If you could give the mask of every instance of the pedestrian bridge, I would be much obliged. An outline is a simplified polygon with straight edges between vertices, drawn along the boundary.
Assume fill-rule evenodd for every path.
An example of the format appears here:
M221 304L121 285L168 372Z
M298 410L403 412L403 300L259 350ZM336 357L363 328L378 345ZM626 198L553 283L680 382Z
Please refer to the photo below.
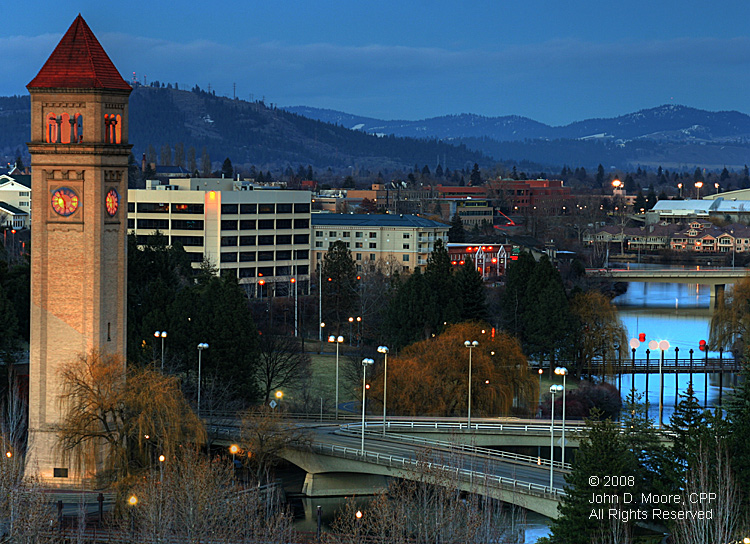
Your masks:
M724 289L725 285L735 283L749 274L750 270L743 268L725 267L717 268L706 268L698 266L694 268L676 269L620 269L614 268L586 269L586 274L588 278L613 281L634 282L678 283L708 285L714 287L711 291L711 300L715 299Z

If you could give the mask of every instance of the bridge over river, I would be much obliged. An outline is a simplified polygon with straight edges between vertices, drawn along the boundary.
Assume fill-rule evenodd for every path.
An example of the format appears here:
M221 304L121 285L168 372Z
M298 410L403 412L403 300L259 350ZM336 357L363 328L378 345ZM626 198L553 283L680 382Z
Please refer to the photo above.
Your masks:
M393 418L383 427L383 420L366 421L363 450L361 424L298 423L308 430L307 439L284 449L282 457L306 472L303 494L312 497L319 496L368 495L386 487L389 478L432 479L438 483L445 482L467 492L482 494L555 518L569 465L556 460L550 466L549 451L552 430L556 452L560 446L561 422L557 420L553 428L545 420L475 419L469 428L465 419L447 418L437 420ZM240 434L235 422L216 422L208 427L216 443L228 446ZM566 422L566 443L568 448L577 447L584 428L580 422ZM537 446L546 457L522 455L490 449L505 446Z

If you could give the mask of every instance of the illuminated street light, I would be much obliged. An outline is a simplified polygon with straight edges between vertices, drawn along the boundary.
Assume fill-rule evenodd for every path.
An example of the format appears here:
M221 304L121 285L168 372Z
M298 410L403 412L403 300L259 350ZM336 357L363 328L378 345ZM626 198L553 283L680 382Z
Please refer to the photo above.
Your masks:
M361 452L364 457L364 447L365 425L366 390L367 388L366 379L366 373L367 367L374 364L374 360L370 358L366 358L362 360L363 370L363 376L362 399L362 423L361 448Z
M554 371L556 375L562 376L563 380L562 391L563 395L562 416L562 450L561 463L564 469L565 457L565 437L566 403L566 377L568 373L567 369L564 367L557 367Z
M210 346L206 343L200 343L197 345L198 353L198 386L197 390L198 394L197 399L197 408L198 414L200 417L201 393L201 355L203 350L208 348Z
M161 338L161 369L163 373L164 367L164 340L167 336L167 332L165 331L155 331L154 333L154 337L157 338Z
M476 340L472 341L467 340L463 343L469 350L468 380L468 414L467 423L468 429L470 429L471 423L471 381L472 359L472 350L480 344Z
M389 350L388 346L380 346L376 349L378 353L384 353L384 372L383 385L384 389L383 396L383 428L382 433L385 437L386 427L386 413L387 391L387 361Z
M554 416L555 398L555 394L559 392L564 388L560 385L550 385L551 403L551 414L550 431L551 435L550 442L550 491L551 493L553 488L554 468Z
M336 343L336 376L335 399L335 417L338 421L339 416L338 411L339 413L339 346L344 340L343 336L339 336L337 337L332 335L328 337L328 342L332 343Z
M700 199L700 190L702 187L703 186L703 182L702 181L698 181L694 183L697 190L697 199Z

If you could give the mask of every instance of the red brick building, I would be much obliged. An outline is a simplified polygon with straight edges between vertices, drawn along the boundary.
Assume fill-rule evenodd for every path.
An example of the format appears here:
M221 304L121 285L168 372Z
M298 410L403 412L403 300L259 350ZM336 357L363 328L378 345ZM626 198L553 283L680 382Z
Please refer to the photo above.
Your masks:
M530 214L535 212L562 214L564 208L572 206L573 198L570 188L564 187L562 180L547 180L543 179L529 180L498 179L488 181L489 197L495 199L513 214Z

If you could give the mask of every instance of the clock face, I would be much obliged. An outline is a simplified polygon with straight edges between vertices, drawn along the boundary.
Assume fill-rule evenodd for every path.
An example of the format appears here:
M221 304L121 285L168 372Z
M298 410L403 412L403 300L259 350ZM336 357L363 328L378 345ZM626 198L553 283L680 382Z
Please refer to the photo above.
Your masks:
M72 215L78 208L79 204L79 197L73 190L67 187L62 187L53 192L51 200L51 204L54 211L58 214L65 217Z
M112 217L116 214L119 207L119 195L116 189L112 188L107 192L105 200L105 205L108 215Z

